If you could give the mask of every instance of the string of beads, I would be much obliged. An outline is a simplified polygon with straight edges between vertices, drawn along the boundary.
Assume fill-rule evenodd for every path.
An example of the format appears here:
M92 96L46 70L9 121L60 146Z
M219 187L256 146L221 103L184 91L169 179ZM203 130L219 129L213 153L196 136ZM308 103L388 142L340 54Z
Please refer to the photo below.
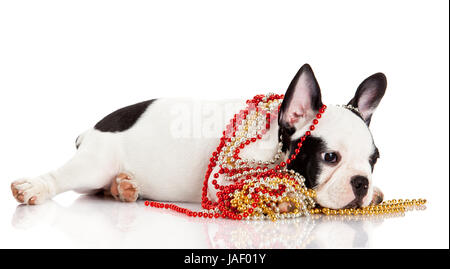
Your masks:
M314 200L316 195L315 191L306 187L304 177L295 171L286 168L298 155L305 140L315 129L327 107L323 105L315 116L305 134L301 137L296 149L286 160L280 162L282 143L278 143L278 148L273 158L264 161L252 159L241 159L240 154L245 148L261 139L270 129L271 121L277 118L283 95L270 93L266 95L256 95L253 99L247 100L247 108L234 115L223 132L218 146L212 154L204 179L202 191L202 211L198 212L172 204L152 201L145 201L145 206L168 209L185 214L190 217L241 219L254 220L270 219L274 221L278 219L288 219L313 214L336 215L374 215L404 212L409 208L425 204L427 200L421 199L415 200L390 200L377 205L354 209L333 209L317 207ZM216 192L217 200L213 201L208 198L208 184L212 174L211 183ZM280 210L280 206L285 206L284 210Z

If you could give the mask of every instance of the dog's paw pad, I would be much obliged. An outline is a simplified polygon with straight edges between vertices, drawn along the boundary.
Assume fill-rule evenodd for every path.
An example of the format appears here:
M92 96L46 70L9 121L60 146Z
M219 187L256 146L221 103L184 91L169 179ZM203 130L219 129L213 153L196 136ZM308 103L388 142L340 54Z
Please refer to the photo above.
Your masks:
M11 190L14 198L19 202L25 204L34 205L39 204L46 200L48 195L46 194L45 187L43 184L37 181L33 180L22 179L14 181L11 185Z
M134 202L137 200L139 191L136 182L128 175L124 173L122 173L117 176L115 180L113 180L110 191L113 197L117 199L118 200L126 202Z
M278 204L279 213L287 213L292 212L295 208L295 204L292 202L282 202Z
M381 203L383 201L384 197L383 193L381 191L378 187L374 187L373 193L372 200L370 205L377 205Z

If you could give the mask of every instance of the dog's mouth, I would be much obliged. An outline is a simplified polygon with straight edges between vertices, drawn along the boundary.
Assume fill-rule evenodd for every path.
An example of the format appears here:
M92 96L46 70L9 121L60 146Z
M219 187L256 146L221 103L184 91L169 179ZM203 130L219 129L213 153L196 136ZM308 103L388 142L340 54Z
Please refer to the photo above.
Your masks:
M343 208L344 209L358 208L362 207L363 201L362 203L362 199L356 199L352 201Z
M381 193L377 188L374 192L372 199L372 200L370 203L370 205L376 205L380 204L383 200L383 193ZM343 209L360 208L362 207L363 203L362 198L356 198L344 207Z

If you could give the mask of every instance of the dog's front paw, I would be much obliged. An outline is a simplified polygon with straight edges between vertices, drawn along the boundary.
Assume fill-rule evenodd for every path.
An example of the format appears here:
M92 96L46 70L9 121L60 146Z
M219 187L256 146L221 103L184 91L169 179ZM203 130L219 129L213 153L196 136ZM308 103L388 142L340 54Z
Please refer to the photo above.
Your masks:
M374 189L371 204L369 205L376 205L380 204L383 200L384 199L384 195L381 190L378 187L374 187Z
M49 189L45 182L41 180L37 179L20 179L15 181L11 184L11 188L13 196L18 202L31 205L41 204L42 203L49 198Z

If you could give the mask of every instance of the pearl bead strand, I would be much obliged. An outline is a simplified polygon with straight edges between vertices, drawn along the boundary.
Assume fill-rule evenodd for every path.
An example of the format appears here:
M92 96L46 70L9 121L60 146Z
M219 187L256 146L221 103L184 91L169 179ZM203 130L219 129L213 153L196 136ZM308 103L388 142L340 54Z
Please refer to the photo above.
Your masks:
M316 194L314 190L306 188L304 177L295 171L286 169L287 164L293 161L299 153L303 143L315 128L327 107L323 104L309 128L301 138L294 153L285 161L280 161L283 143L279 142L276 154L269 160L242 159L239 154L247 146L261 139L270 128L270 121L277 118L279 108L284 97L285 96L271 93L266 95L257 95L252 99L247 101L247 108L234 115L223 134L218 147L212 154L204 180L202 191L202 211L197 212L171 204L152 201L145 201L146 206L173 210L191 217L216 218L222 217L237 220L259 220L270 219L274 221L280 219L287 219L320 214L335 216L342 215L374 215L404 212L410 208L422 206L426 203L426 199L402 200L390 200L377 205L354 209L333 209L317 207L314 200ZM211 183L217 191L217 202L210 201L207 196L208 185L213 169L218 166L218 173L214 173ZM288 212L280 212L279 206L281 202L291 206ZM230 181L230 185L221 185L216 181L221 175L225 181Z

